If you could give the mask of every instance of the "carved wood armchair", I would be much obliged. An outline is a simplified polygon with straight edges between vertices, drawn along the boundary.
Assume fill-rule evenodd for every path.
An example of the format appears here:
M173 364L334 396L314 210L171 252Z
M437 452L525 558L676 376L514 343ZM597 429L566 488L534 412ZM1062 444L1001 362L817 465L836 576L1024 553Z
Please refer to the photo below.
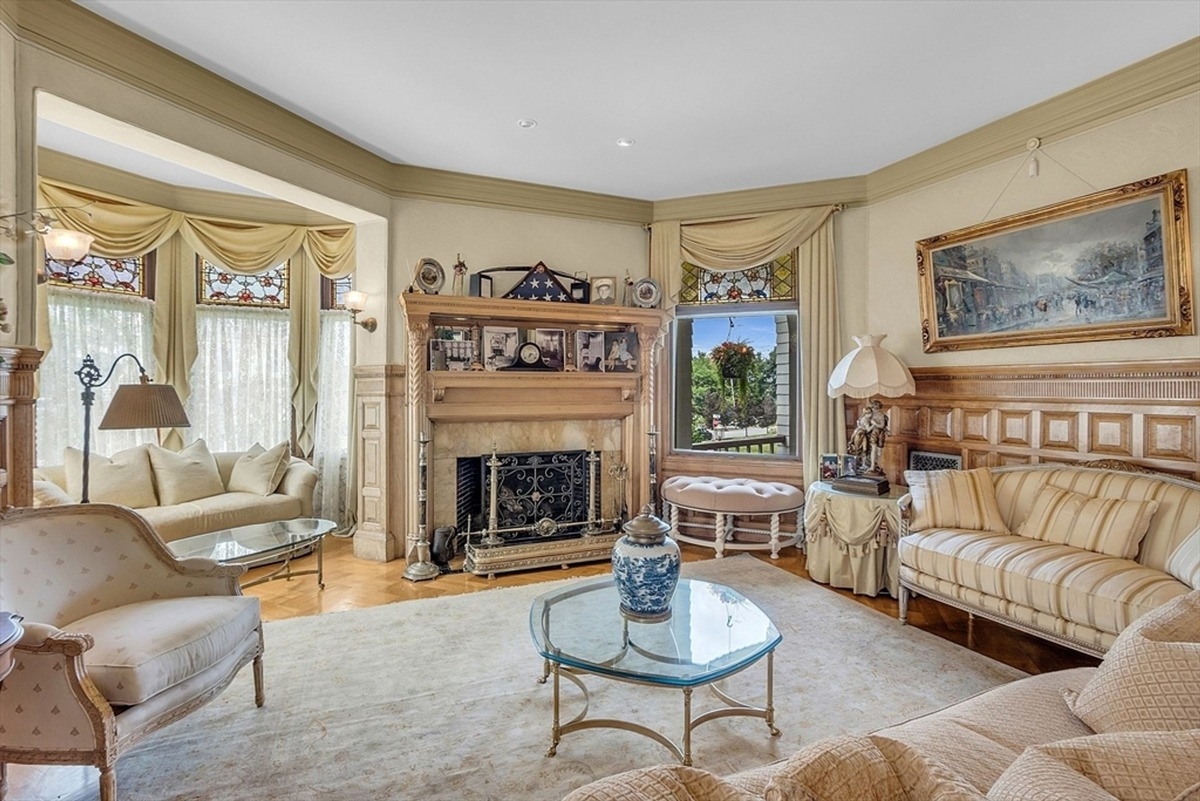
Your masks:
M143 519L123 507L95 504L6 510L0 514L0 607L24 616L24 635L17 645L15 667L0 687L0 800L6 788L5 764L92 764L100 770L100 801L116 800L115 762L146 735L192 712L220 693L244 665L253 662L256 706L264 705L262 662L263 641L258 599L242 595L236 578L246 569L239 565L222 566L208 559L177 560Z

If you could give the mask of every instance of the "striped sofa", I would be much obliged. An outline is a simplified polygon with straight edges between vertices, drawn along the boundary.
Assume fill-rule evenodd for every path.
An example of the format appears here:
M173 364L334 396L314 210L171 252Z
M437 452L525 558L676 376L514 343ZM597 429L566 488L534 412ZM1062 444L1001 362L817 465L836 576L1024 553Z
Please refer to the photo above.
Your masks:
M1200 586L1200 483L1107 461L1103 466L1032 465L963 471L906 472L910 493L900 500L901 527L898 551L900 566L900 621L905 622L910 594L921 595L1000 623L1095 656L1103 656L1120 632L1139 616Z

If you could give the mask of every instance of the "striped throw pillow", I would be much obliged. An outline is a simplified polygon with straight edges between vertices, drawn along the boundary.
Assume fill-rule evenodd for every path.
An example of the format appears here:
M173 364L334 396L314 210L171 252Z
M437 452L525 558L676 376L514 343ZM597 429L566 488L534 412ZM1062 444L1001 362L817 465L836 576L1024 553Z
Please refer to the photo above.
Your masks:
M913 517L908 529L915 531L932 528L947 528L993 532L1008 535L1010 532L1002 517L997 504L991 472L986 467L967 471L950 470L940 471L905 471L905 477L912 499Z
M1134 501L1092 497L1046 485L1035 497L1033 507L1017 533L1026 538L1065 545L1126 559L1133 559L1148 529L1151 518L1159 506L1156 500Z

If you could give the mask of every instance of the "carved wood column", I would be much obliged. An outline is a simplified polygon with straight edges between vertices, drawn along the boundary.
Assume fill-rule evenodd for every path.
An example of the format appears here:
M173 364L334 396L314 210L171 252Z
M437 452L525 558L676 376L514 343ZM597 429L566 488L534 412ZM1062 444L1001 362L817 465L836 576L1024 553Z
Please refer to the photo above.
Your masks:
M32 473L36 462L35 445L35 376L43 354L34 348L0 347L0 472L4 473L4 478L0 480L0 508L11 506L31 506L33 502Z
M418 530L421 494L428 491L428 487L420 487L419 450L417 440L430 426L427 414L427 366L430 325L428 317L416 318L409 316L407 331L407 419L405 447L407 476L402 485L405 502L404 525L404 558L411 563L416 558L416 545L422 532ZM428 540L432 540L431 532L425 532ZM431 518L426 514L426 527Z

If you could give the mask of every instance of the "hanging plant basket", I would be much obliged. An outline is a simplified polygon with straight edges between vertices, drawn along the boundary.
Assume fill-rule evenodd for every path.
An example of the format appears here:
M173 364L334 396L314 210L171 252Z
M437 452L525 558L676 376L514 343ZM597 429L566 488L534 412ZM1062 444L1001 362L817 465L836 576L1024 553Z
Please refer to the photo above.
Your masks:
M751 369L757 358L754 348L746 342L738 342L726 341L715 347L711 352L711 357L716 364L719 372L723 378L741 381L747 378Z

